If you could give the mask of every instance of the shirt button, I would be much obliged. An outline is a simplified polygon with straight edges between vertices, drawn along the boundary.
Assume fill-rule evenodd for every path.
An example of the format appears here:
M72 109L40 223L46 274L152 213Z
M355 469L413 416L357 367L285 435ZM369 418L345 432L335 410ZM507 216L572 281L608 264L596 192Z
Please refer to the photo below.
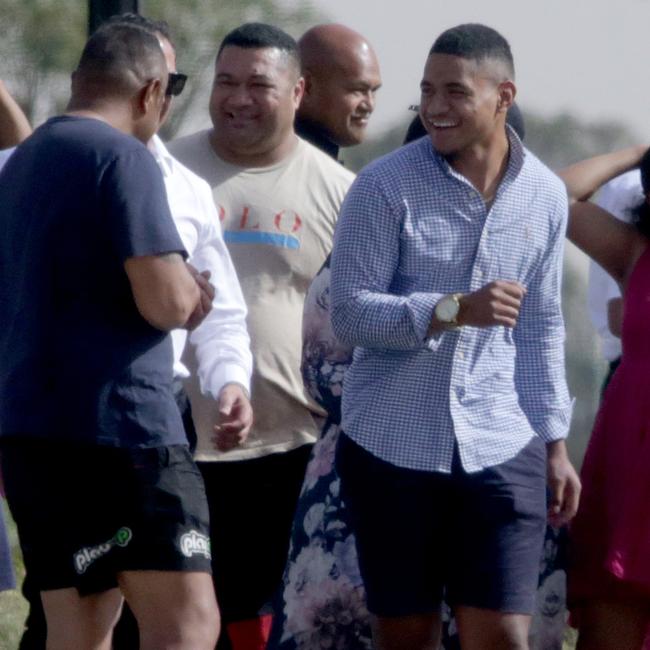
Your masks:
M465 353L463 351L459 351L458 353L458 357L462 360L466 359L465 358Z
M455 393L457 397L457 398L461 399L465 394L465 389L461 386L459 386L455 388Z
M483 272L479 269L477 269L476 272L476 277L481 278L483 277Z

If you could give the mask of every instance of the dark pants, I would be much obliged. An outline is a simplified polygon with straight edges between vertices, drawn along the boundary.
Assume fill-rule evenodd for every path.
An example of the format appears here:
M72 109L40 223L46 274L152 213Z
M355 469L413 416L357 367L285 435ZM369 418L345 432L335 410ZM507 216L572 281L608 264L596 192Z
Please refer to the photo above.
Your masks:
M355 534L360 568L366 589L368 610L380 617L395 617L438 612L445 590L448 603L506 612L529 614L533 612L546 519L546 449L541 439L535 437L513 458L501 464L473 473L466 473L456 452L450 474L414 470L396 466L373 455L342 433L337 446L336 467L341 480L341 489Z
M197 463L204 479L210 509L213 577L222 618L222 632L218 648L224 650L231 647L226 630L228 623L253 619L264 613L281 581L287 556L292 522L312 445L305 445L289 452L273 454L252 460L225 462L209 462Z
M30 576L26 573L22 587L22 592L29 605L29 610L20 644L19 650L45 650L47 632L46 621L39 590L31 581ZM114 650L137 650L139 646L139 633L137 623L128 605L124 603L122 614L114 630L113 643ZM175 392L176 401L180 411L191 451L196 447L197 436L192 418L189 399L180 385Z

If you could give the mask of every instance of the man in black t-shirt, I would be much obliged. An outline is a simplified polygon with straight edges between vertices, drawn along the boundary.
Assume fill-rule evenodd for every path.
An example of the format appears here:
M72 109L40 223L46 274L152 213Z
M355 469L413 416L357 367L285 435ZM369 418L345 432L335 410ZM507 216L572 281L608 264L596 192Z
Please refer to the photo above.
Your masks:
M144 144L157 131L168 79L164 57L158 40L146 30L130 25L110 25L97 31L88 41L72 81L72 97L66 114L48 121L19 147L3 171L0 198L0 446L7 497L17 524L27 571L40 590L48 624L48 648L110 647L110 634L125 595L139 622L142 648L213 648L218 634L218 613L211 581L207 507L202 482L189 453L181 419L172 394L172 351L168 330L197 323L210 305L211 286L185 265L183 248L170 215L160 170Z

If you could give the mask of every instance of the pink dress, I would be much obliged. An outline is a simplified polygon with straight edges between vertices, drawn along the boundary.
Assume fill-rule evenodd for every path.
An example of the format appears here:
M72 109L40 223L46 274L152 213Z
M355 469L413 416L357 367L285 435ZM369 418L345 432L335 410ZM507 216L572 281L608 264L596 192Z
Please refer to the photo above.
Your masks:
M622 336L623 350L622 361L606 391L585 457L581 475L583 489L579 511L571 527L571 567L569 575L569 600L574 605L585 599L609 597L643 596L650 597L650 248L648 246L638 261L631 275L626 292Z

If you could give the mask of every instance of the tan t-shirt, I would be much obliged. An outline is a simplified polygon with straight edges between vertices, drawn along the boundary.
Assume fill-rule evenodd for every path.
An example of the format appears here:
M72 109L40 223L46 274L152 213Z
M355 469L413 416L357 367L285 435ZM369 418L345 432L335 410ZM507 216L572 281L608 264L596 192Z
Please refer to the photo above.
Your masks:
M254 362L252 385L252 400L255 422L247 443L239 448L224 454L217 451L211 441L213 425L216 421L216 405L214 401L199 394L197 384L189 388L199 440L196 456L198 460L241 460L289 450L315 440L319 428L314 418L323 415L323 411L307 396L300 373L302 313L307 288L331 250L335 224L342 201L354 177L351 172L307 142L300 140L292 153L279 164L262 168L243 168L224 162L213 152L207 130L172 142L169 149L175 157L210 184L222 224L224 237L236 269L248 309L247 322Z

